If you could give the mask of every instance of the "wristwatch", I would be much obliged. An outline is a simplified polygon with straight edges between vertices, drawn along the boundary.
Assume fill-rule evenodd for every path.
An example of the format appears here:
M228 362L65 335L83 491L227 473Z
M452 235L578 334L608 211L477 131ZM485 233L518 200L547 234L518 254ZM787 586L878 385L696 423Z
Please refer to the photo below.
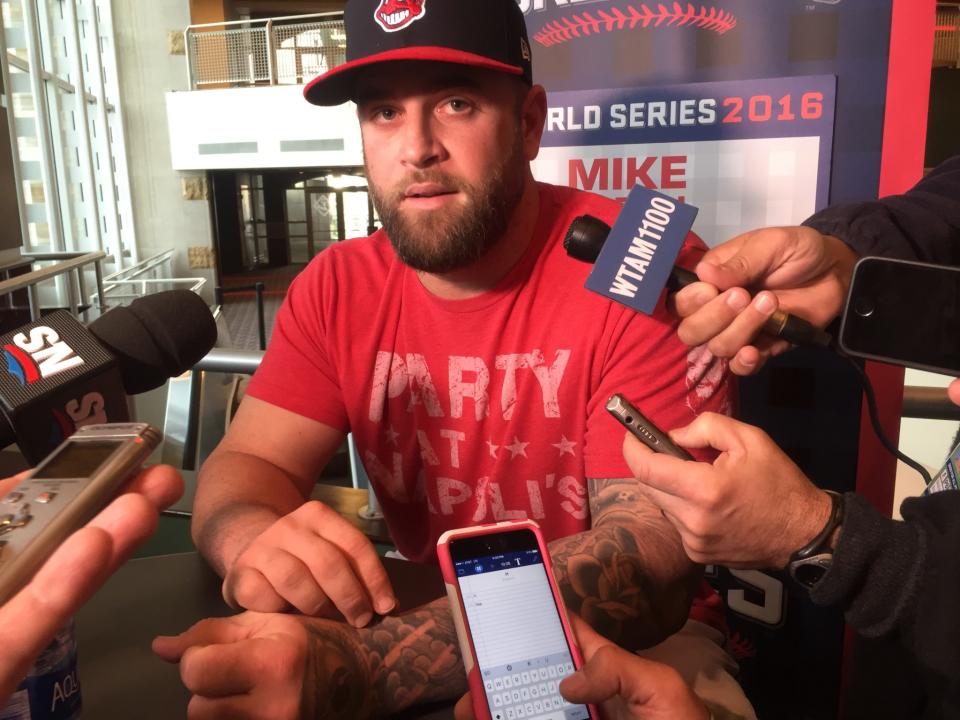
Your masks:
M831 514L824 528L804 547L793 553L788 564L789 573L795 582L808 589L813 588L832 566L833 552L830 542L835 531L842 523L844 511L844 500L841 494L827 490L832 502Z

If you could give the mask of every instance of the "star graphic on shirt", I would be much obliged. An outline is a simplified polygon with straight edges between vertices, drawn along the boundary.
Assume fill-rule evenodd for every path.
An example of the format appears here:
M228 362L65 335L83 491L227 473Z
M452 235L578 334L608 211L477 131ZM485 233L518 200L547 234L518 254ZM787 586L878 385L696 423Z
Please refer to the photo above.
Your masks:
M493 443L488 439L486 442L488 446L490 455L495 459L497 458L497 453L500 447L499 445Z
M399 435L390 425L385 432L387 442L395 447L397 447Z
M515 436L513 444L504 446L507 449L511 452L511 459L516 458L517 455L522 455L523 457L527 457L525 449L529 442L521 442L517 436Z
M573 451L577 443L568 439L562 434L560 442L551 444L551 445L559 450L559 454L562 455L568 453L573 456L576 454Z

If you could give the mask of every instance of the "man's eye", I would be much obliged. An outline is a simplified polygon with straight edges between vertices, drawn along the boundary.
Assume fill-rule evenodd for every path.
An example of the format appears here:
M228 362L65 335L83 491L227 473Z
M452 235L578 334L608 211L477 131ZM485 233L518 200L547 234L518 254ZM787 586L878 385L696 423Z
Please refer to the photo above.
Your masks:
M458 113L464 112L470 109L470 103L463 99L456 98L448 101L447 105L453 112Z
M358 116L362 118L364 122L370 122L391 121L395 119L398 114L396 109L388 106L378 106L370 104L365 106L361 106L358 112Z

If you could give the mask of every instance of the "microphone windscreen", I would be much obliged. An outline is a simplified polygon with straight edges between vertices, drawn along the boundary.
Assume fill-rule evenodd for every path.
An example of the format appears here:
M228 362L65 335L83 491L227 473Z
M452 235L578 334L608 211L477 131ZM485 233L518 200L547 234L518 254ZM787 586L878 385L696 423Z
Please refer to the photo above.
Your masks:
M178 289L147 295L135 300L129 305L111 309L88 326L89 331L117 358L124 388L128 394L137 394L161 386L171 377L178 376L198 362L215 344L217 336L216 322L205 301L193 291Z
M611 230L610 226L596 217L588 215L582 215L574 219L569 228L563 242L567 254L571 257L591 264L595 262Z

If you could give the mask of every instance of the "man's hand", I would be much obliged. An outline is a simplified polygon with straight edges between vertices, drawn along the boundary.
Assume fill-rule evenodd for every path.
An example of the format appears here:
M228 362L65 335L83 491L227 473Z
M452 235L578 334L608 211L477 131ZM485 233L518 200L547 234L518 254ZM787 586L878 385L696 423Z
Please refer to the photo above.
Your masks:
M261 612L278 612L293 607L307 615L329 615L338 610L353 626L362 627L369 623L375 611L380 614L387 614L396 606L396 599L385 570L372 544L363 533L326 505L312 500L281 518L253 540L227 572L223 585L224 599L231 605Z
M233 617L200 621L179 636L155 638L153 651L167 662L179 662L181 679L193 695L188 707L189 719L240 717L281 720L315 716L301 712L301 701L310 694L303 691L308 662L307 630L302 620L290 615L247 612ZM339 702L335 693L331 702Z
M659 507L680 533L685 551L692 560L706 564L719 564L737 568L784 568L793 552L804 546L826 525L831 509L830 497L812 484L800 470L762 430L719 414L704 413L687 426L671 431L669 436L678 444L687 448L713 447L720 453L712 464L687 461L651 451L630 435L626 436L623 450L626 461L639 481L641 491Z
M244 613L233 617L201 621L177 637L156 637L152 649L164 660L180 663L180 675L193 696L187 712L191 720L210 718L238 718L276 720L323 717L329 720L363 720L375 714L390 715L415 704L453 698L462 693L465 683L462 663L456 651L456 640L446 643L433 637L456 636L446 599L399 616L384 617L368 628L358 630L338 622L285 614Z
M780 354L791 346L785 341L759 335L762 326L777 309L792 313L822 329L841 312L857 255L838 238L822 235L811 228L799 226L755 230L736 237L708 251L695 269L700 280L678 292L672 301L674 310L682 319L678 329L679 339L691 346L705 344L715 356L731 359L730 369L738 375L748 375L757 371L769 357ZM760 292L751 300L747 289Z
M587 624L571 617L586 663L580 670L562 681L559 687L561 694L571 703L599 705L601 716L607 720L707 720L709 716L707 708L696 696L676 670L665 665L635 656L598 635Z
M141 472L126 486L125 493L117 498L84 528L70 536L53 554L24 588L0 608L0 669L0 706L22 679L35 659L59 629L130 554L152 534L157 524L158 510L168 506L182 495L183 483L179 475L171 466L157 465ZM0 481L0 496L5 495L24 475Z
M955 404L960 405L960 379L954 379L951 383L948 388L948 396L951 401Z
M571 703L597 705L604 720L707 720L709 716L707 708L695 695L676 670L668 666L638 657L618 647L595 632L577 616L571 614L570 618L586 662L580 670L562 681L559 687L561 694ZM455 709L455 720L474 720L469 692L458 703Z

